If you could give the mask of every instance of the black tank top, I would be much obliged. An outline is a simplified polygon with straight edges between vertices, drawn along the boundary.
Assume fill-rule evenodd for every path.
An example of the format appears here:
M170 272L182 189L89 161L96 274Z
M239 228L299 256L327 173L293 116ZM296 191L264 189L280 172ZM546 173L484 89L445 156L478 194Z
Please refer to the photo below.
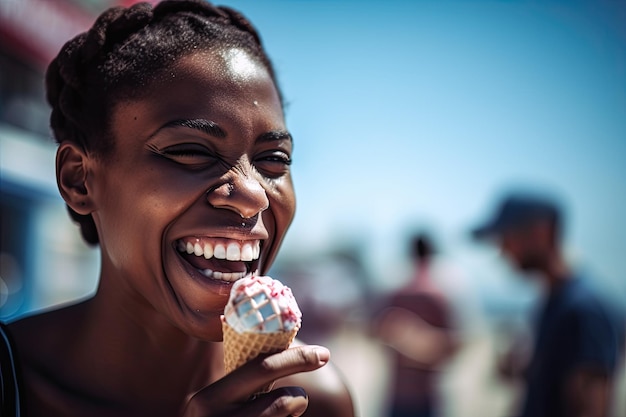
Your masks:
M18 379L16 367L15 353L12 344L10 336L4 323L0 322L0 416L5 417L20 417L20 405Z

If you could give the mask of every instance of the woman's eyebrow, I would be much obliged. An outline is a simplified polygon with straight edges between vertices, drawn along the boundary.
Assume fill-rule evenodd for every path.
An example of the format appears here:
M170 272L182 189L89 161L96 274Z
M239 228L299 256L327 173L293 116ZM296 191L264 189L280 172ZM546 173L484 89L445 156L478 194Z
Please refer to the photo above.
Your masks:
M279 131L272 131L264 133L257 137L257 141L263 142L272 141L287 140L293 142L292 136L288 131L283 131L277 130Z
M225 138L227 135L225 131L221 128L214 122L209 120L203 119L179 119L168 122L160 129L171 127L176 127L180 126L195 129L214 137L219 138Z

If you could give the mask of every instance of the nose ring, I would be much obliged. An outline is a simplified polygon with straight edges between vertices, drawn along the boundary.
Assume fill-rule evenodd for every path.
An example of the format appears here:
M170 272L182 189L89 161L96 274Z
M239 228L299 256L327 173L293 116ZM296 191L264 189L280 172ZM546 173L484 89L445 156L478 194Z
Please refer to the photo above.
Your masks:
M235 186L232 182L228 181L221 184L210 187L205 193L205 197L210 205L215 208L224 208L236 212L242 219L242 227L248 227L248 219L256 219L259 213L263 212L269 208L269 202L265 193L261 201L259 196L250 195L250 193L255 193L260 190L264 193L263 189L249 191L247 192L237 193Z
M234 185L230 182L227 183L213 186L208 189L205 193L207 197L209 197L211 193L218 191L219 192L224 194L220 197L226 197L226 198L231 196L234 190Z

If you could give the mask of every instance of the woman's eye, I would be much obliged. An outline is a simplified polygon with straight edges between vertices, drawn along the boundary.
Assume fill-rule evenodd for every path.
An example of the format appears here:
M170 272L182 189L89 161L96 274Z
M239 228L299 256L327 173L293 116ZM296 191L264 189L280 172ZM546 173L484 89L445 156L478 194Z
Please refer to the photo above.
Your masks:
M180 164L191 165L200 165L208 163L214 160L215 157L211 151L205 147L200 145L177 145L162 149L159 153L169 159Z
M255 166L260 173L271 178L277 178L284 175L289 171L289 167L292 162L290 155L282 151L273 151L275 152L266 153L258 156L255 160Z

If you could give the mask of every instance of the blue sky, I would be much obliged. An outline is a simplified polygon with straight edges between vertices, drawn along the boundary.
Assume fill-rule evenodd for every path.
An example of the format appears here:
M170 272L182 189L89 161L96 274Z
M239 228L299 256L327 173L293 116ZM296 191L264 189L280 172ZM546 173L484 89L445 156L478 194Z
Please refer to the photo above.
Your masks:
M361 240L377 268L384 269L401 255L403 234L412 226L426 224L440 236L450 255L470 250L465 231L489 213L499 193L512 184L554 191L567 203L569 219L568 250L626 295L626 266L623 261L626 231L626 76L626 7L617 2L425 1L375 1L236 0L221 2L243 11L259 29L274 62L288 103L287 122L296 140L294 170L299 205L296 219L285 243L285 253L308 250L351 239Z

